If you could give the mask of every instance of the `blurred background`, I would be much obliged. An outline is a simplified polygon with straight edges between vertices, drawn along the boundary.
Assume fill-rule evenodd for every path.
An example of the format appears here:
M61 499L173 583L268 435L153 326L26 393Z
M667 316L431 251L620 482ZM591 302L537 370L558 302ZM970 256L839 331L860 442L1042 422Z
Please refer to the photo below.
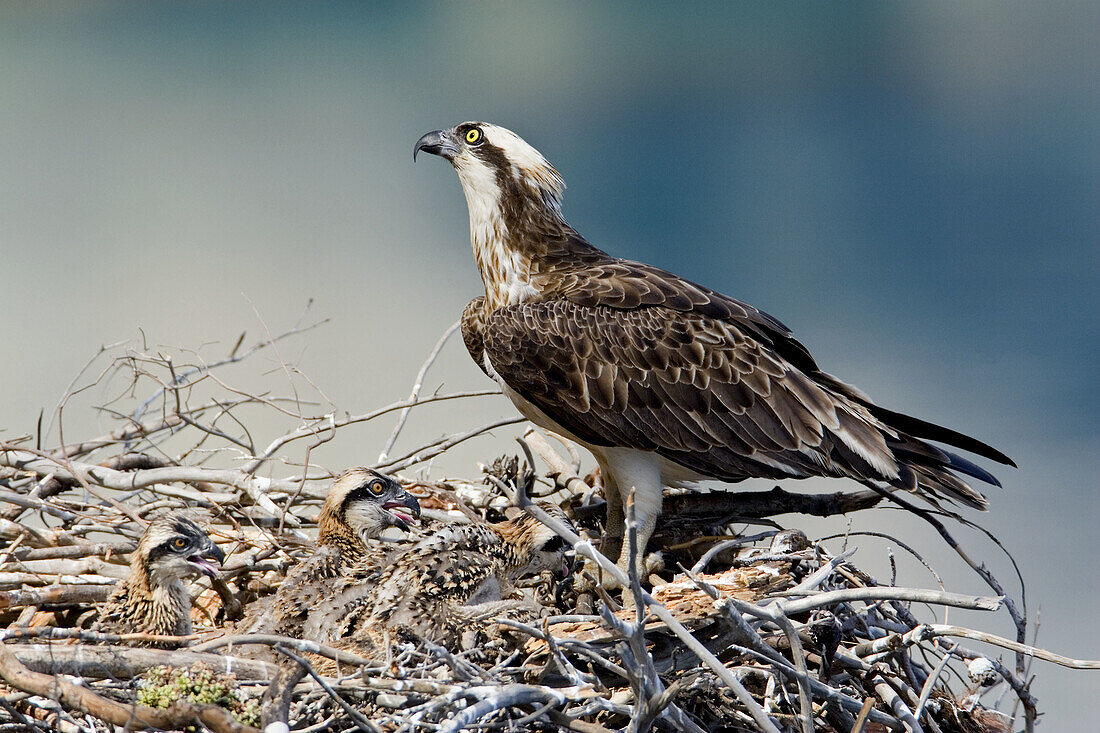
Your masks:
M279 359L294 364L338 407L357 414L404 397L425 354L481 287L469 250L465 203L451 167L431 156L413 166L412 145L423 132L475 118L512 128L544 153L568 181L564 213L593 243L617 255L653 262L765 309L791 326L824 368L865 389L878 403L973 434L1012 455L1021 468L998 470L1005 489L990 489L992 511L978 518L1015 554L1027 583L1028 618L1040 620L1037 644L1074 657L1100 658L1096 461L1100 440L1100 185L1100 4L714 4L710 5L552 3L342 4L74 3L0 5L0 440L33 432L100 346L124 340L195 350L210 360L228 353L242 331L252 340L290 328L312 298L311 316L330 323L280 347ZM921 522L882 508L831 522L784 521L819 534L847 529L888 531L921 548L951 590L986 594L988 589ZM1093 730L1100 712L1100 674L1034 663L1043 730ZM515 413L502 397L415 411L397 448ZM513 451L519 427L477 439L426 468L434 476L477 476L476 461ZM345 433L312 456L331 469L376 459L391 422ZM425 389L490 388L456 339L445 350ZM959 529L958 536L1019 596L1010 564L983 536ZM108 416L67 407L65 434L88 437L118 426ZM858 563L888 579L888 543L860 537ZM288 385L274 355L231 378ZM900 555L899 584L935 587L928 573ZM951 617L1009 637L1014 632L1003 611L998 619ZM838 491L842 483L805 483L786 487ZM278 434L252 425L261 444Z

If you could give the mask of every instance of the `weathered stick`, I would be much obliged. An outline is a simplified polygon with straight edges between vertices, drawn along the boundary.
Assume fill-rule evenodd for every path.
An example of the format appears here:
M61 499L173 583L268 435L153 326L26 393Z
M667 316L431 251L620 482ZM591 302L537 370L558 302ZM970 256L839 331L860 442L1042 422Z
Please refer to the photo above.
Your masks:
M64 559L73 559L94 556L122 555L133 552L136 548L136 542L107 542L93 543L87 542L74 545L45 548L19 548L12 553L15 560L27 562L39 560Z
M78 604L104 602L115 587L112 583L100 585L63 585L53 586L37 590L25 589L4 591L0 593L0 609L27 606L69 605Z
M310 641L275 635L261 634L240 634L220 637L191 647L191 652L204 653L225 647L256 645L264 645L273 647L280 645L302 652L317 654L338 662L358 666L373 665L372 660L363 657L343 650Z
M466 695L478 701L453 717L445 726L440 729L441 733L455 733L472 724L494 711L525 704L544 704L548 702L558 705L564 704L567 699L563 692L542 686L514 684L500 687L483 686L467 688Z
M1004 597L993 597L973 596L922 589L902 588L887 586L871 586L863 588L853 588L817 593L801 599L781 602L785 613L791 615L835 604L856 601L885 600L895 600L951 606L974 610L997 611L1000 607ZM775 596L783 596L785 592L778 592Z
M1070 658L1036 647L1024 644L991 634L967 628L949 625L931 624L929 628L932 636L950 636L971 639L981 641L1032 657L1074 669L1100 669L1100 660L1083 660Z
M758 518L793 513L825 517L848 513L874 507L883 499L875 491L841 492L821 494L804 494L787 492L778 486L768 491L740 492L715 491L706 493L696 492L669 497L665 501L665 511L671 515L688 517L733 514L743 518Z
M253 476L238 470L206 468L193 466L175 466L126 472L72 460L68 465L85 477L106 488L128 491L148 487L158 483L182 482L187 483L203 482L230 486L261 495L277 490L289 493L297 489L297 481L273 479ZM10 449L0 449L0 465L43 474L51 473L61 477L76 480L77 476L66 467L22 450ZM32 508L59 511L51 505L32 504ZM16 499L4 493L2 497L15 503ZM70 514L67 518L71 521L75 516Z
M56 700L65 708L96 717L115 725L123 726L127 728L173 730L197 723L207 726L217 733L259 733L258 729L239 723L226 709L213 705L202 705L178 700L168 709L157 709L141 705L116 702L63 678L58 674L74 674L74 672L53 672L45 674L28 669L8 646L0 644L0 676L11 687Z
M278 669L264 662L223 655L197 653L186 650L169 650L122 646L38 644L3 645L3 649L32 671L48 675L66 674L93 679L131 679L158 665L185 667L197 663L203 663L215 670L245 680L272 680Z

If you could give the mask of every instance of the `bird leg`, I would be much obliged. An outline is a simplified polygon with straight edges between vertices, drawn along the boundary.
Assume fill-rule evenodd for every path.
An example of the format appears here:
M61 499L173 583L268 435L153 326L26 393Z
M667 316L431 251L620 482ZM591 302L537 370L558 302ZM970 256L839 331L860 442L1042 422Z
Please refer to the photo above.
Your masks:
M604 449L601 464L607 508L607 515L601 551L610 559L616 560L616 565L626 573L630 567L631 559L629 544L624 542L627 515L631 516L637 535L637 551L633 562L640 578L645 579L644 566L645 549L654 530L661 509L662 493L660 462L654 455L616 449ZM619 589L620 585L615 579L602 573L601 585L607 590ZM632 502L632 513L627 512L628 502Z
M647 577L645 560L647 544L655 529L657 519L661 511L662 497L661 485L655 486L635 486L631 493L621 497L627 520L636 528L636 546L633 559L635 571L644 583ZM624 542L616 565L625 573L629 574L631 562L631 550L629 542Z
M600 548L602 553L611 560L617 561L623 549L625 533L625 517L623 500L614 479L608 471L602 471L604 483L603 487L606 504L606 518L604 526L604 532Z

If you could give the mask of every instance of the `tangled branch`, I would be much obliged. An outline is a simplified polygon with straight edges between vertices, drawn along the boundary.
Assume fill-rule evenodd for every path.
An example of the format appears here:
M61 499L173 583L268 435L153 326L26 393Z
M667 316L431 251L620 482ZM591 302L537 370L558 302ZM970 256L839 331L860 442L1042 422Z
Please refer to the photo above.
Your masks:
M388 416L396 420L374 466L395 475L520 420L509 416L475 427L459 426L419 445L399 445L409 423L432 404L500 394L495 390L426 394L430 371L455 328L443 333L416 374L407 398L354 414L338 409L290 363L274 372L291 381L289 392L232 386L224 371L320 325L295 327L243 349L244 337L218 358L118 345L102 350L80 374L52 417L57 439L31 434L0 443L0 675L13 694L0 699L0 715L28 725L86 726L94 718L96 730L209 728L220 733L255 731L221 706L180 699L163 709L137 703L135 692L160 667L208 669L241 699L260 700L270 684L266 722L318 730L417 731L542 727L596 733L612 730L911 731L1011 729L1015 713L1000 711L1015 696L1029 732L1039 712L1022 662L1037 659L1078 669L1098 669L1100 662L1068 658L1024 643L1022 608L978 559L954 540L940 515L923 514L994 590L988 597L878 582L854 564L859 553L779 527L773 517L802 513L830 516L873 508L884 498L870 490L812 496L782 491L669 495L656 541L664 555L647 578L623 571L599 552L603 505L598 474L582 475L580 452L530 429L521 440L523 457L490 462L486 476L463 480L402 479L434 521L498 521L518 509L531 513L565 539L587 566L572 587L534 579L522 592L548 609L538 621L503 617L485 625L482 644L457 650L410 638L396 642L387 658L280 636L231 634L225 626L244 606L272 593L296 562L308 555L317 509L337 468L312 465L311 450ZM154 512L182 509L201 513L228 556L221 580L195 585L195 636L105 635L88 629L89 616L126 570L126 556ZM96 409L120 423L103 435L66 442L63 412L97 389L108 396ZM1010 615L1018 628L1015 640L917 615L948 606ZM532 502L531 496L563 506L576 522L576 532ZM961 646L960 640L973 640L1014 657L1015 664ZM612 578L625 591L620 598L604 593L600 578ZM278 652L282 666L255 658L256 648ZM637 556L636 527L628 511L627 542ZM764 524L765 531L735 536L742 523ZM929 568L914 547L869 531L910 552Z

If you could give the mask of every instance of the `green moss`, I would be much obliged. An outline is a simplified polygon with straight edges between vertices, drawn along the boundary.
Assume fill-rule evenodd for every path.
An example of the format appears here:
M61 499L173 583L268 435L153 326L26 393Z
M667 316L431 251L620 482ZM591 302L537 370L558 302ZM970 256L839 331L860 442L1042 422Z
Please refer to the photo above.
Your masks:
M260 707L258 699L243 697L237 689L237 682L233 676L216 672L206 665L197 662L189 668L153 667L144 675L137 694L137 700L140 704L156 708L169 708L175 701L184 700L200 704L213 704L225 708L239 721L249 725L258 726L260 722Z

